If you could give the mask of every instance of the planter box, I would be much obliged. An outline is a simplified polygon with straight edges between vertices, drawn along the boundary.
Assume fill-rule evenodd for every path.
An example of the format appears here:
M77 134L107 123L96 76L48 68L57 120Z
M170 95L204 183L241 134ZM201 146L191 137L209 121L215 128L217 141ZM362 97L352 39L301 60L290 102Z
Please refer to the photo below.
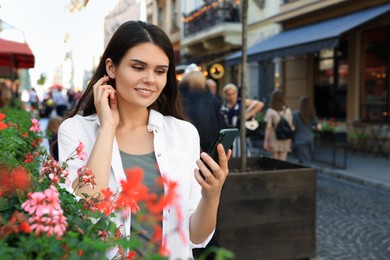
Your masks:
M259 169L243 173L234 171L239 168L240 158L232 158L229 163L230 172L223 189L218 213L217 228L217 237L219 245L234 252L236 259L291 259L315 257L316 195L316 169L273 159L259 157L261 158L248 158L248 169Z

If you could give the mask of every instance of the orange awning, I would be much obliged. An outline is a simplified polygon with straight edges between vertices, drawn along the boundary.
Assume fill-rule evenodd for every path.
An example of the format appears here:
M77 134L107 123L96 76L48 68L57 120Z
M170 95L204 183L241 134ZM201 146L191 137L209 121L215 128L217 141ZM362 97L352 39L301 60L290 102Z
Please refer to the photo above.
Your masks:
M1 39L0 40L0 66L5 66L19 69L20 68L28 69L29 68L34 68L35 58L30 48L27 43L22 43Z

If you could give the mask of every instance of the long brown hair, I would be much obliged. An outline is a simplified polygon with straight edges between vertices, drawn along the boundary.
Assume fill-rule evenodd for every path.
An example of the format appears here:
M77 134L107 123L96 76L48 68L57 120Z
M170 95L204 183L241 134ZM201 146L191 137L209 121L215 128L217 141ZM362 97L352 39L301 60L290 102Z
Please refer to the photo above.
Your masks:
M275 89L277 90L274 90L271 96L269 104L270 107L277 111L281 111L285 108L287 107L285 102L283 94L281 90Z
M185 119L184 109L180 100L175 68L173 47L167 35L158 26L140 21L127 21L120 26L113 35L106 48L102 56L98 66L84 93L75 108L67 114L66 118L72 117L78 114L85 116L96 113L96 109L94 103L93 91L93 86L102 76L107 75L105 63L109 57L115 66L118 66L129 49L140 44L150 42L160 47L165 53L169 60L169 66L167 74L167 83L159 97L150 107L158 111L164 115L169 115L181 119ZM114 79L110 79L108 83L114 88L116 88L116 84Z
M303 96L300 100L300 116L303 123L306 124L310 123L310 121L314 118L315 114L315 110L314 106L311 101L307 96Z

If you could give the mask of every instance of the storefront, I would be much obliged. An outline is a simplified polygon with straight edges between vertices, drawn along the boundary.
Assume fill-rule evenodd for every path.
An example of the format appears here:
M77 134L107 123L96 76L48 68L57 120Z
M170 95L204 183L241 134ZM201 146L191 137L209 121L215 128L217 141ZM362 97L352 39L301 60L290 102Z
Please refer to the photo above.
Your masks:
M18 79L18 69L25 69L34 68L35 58L29 46L25 43L21 43L7 40L3 39L0 39L0 102L0 106L8 105L12 98L12 96L16 97L19 91L19 87L20 83Z
M249 75L262 74L265 64L273 62L274 70L273 69L274 87L278 84L284 92L289 105L293 108L297 107L300 96L305 95L312 97L315 103L318 115L324 118L334 117L341 121L390 122L390 84L389 80L390 42L390 3L351 13L284 31L264 41L259 42L248 48L248 64L258 64L258 71L249 71ZM225 58L226 66L235 67L241 63L241 51ZM259 94L264 95L262 89L270 87L262 85L259 80Z

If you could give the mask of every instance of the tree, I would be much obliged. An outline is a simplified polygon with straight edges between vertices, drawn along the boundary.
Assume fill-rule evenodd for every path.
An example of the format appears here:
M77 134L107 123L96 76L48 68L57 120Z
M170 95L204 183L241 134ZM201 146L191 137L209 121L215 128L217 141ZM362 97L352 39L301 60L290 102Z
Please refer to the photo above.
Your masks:
M37 81L37 85L44 85L46 81L47 77L45 73L41 73L40 76L40 77Z
M247 37L247 24L248 4L248 0L242 0L242 12L241 16L242 20L242 48L241 46L242 54L242 59L241 80L241 100L244 101L247 95ZM246 138L245 117L245 106L241 105L240 117L243 119L240 122L240 136L241 144L240 142L241 148L240 146L241 152L241 172L245 172L246 168L247 160ZM244 102L241 103L244 104Z

